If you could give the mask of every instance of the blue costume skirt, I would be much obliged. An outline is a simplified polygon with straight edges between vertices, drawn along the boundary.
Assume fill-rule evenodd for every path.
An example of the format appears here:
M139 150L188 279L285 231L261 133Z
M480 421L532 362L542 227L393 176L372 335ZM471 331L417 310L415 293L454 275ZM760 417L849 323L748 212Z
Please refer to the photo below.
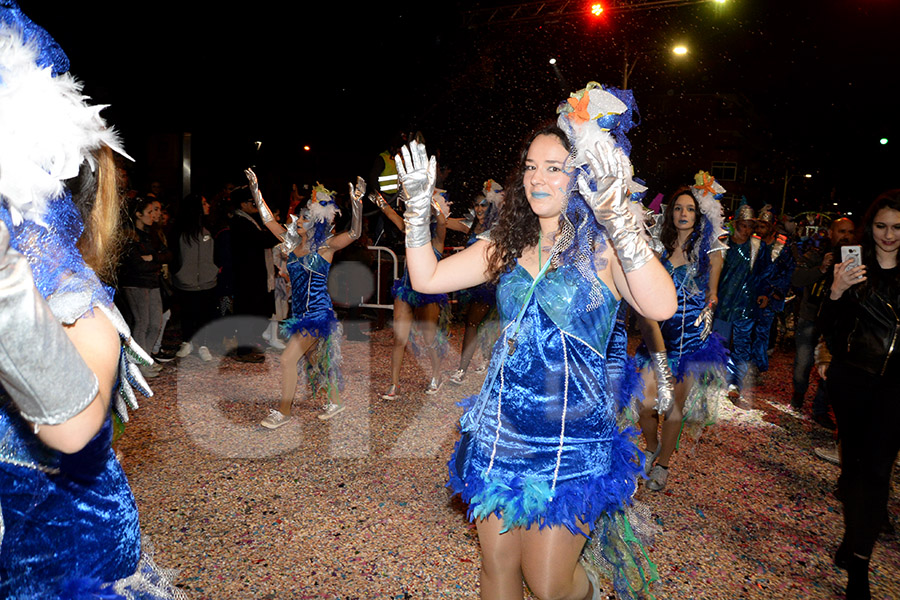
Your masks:
M408 271L405 271L402 278L395 281L392 287L392 297L396 299L398 298L404 302L415 308L421 307L431 303L448 304L448 294L424 294L417 292L413 289L409 280Z
M11 406L0 390L0 505L2 512L0 547L0 599L41 600L60 598L70 600L138 598L142 600L183 597L148 556L141 556L141 539L136 505L125 475L111 448L112 425L109 419L99 433L78 453L67 455L51 451L40 443Z

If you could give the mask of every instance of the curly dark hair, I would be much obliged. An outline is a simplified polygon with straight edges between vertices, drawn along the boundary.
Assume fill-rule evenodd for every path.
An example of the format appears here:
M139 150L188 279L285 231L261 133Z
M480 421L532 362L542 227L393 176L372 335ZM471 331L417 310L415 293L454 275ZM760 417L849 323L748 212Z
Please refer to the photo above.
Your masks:
M702 214L700 208L699 203L693 195L690 186L683 186L674 191L669 197L660 233L660 240L670 257L676 247L678 236L678 232L674 222L674 205L678 197L686 195L693 200L695 211L695 222L693 226L693 231L687 240L683 248L684 256L690 256L693 250L695 244L700 238L702 230Z
M567 152L571 152L571 146L565 132L553 122L542 126L529 136L521 151L517 169L507 181L504 187L507 191L496 224L491 231L492 246L488 259L488 273L491 280L496 283L502 273L510 271L525 249L538 243L540 231L539 219L533 212L526 196L524 185L525 162L529 148L535 139L543 135L551 135L557 137ZM560 217L562 223L564 212Z

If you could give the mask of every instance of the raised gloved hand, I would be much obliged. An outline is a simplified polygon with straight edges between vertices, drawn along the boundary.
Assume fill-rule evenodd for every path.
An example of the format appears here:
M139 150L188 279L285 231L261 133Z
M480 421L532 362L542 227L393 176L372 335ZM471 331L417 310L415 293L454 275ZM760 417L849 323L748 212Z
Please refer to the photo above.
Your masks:
M701 340L706 340L710 333L711 333L716 305L714 302L709 302L701 311L694 323L694 326L702 326L700 334Z
M248 180L251 193L260 214L260 217L264 224L274 220L274 217L259 191L257 176L251 168L243 170Z
M361 234L362 222L362 199L365 194L366 188L366 184L363 178L358 176L356 186L349 182L351 209L351 224L347 234L354 240L358 239Z
M285 254L289 254L301 243L302 239L297 229L297 224L298 220L296 215L290 213L289 217L290 221L282 238L282 247Z
M591 207L598 222L604 226L612 241L623 268L626 273L636 270L653 258L652 250L642 236L643 226L636 214L629 208L628 187L631 176L631 165L628 158L621 149L611 144L605 146L598 144L593 151L587 151L586 155L591 167L592 175L583 172L579 173L578 180L579 191Z
M413 141L408 145L401 148L402 158L400 154L396 155L395 162L403 192L406 199L406 208L404 215L406 234L406 248L414 248L428 244L431 238L430 231L431 206L436 176L436 160L434 156L429 158L424 145Z
M388 205L381 193L376 191L377 192L370 192L368 196L369 200L373 202L381 211L384 207Z
M674 377L669 365L666 351L650 353L650 361L657 378L657 398L655 409L659 414L668 414L672 407L674 402Z

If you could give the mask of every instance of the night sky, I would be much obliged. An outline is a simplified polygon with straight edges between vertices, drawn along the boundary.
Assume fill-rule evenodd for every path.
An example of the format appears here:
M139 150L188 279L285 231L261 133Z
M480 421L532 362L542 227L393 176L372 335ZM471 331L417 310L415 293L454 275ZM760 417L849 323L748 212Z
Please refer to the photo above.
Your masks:
M878 191L899 186L900 132L895 88L900 56L897 45L900 8L894 0L739 0L642 11L609 11L600 22L578 15L549 21L464 28L465 11L509 2L454 2L328 3L255 1L228 11L223 4L184 2L125 3L102 0L88 3L55 3L21 0L22 9L54 35L69 55L73 71L95 102L112 105L104 114L121 132L128 149L138 161L132 170L137 180L153 178L151 141L155 134L192 132L194 141L195 188L210 194L228 178L237 179L246 163L284 179L319 179L336 187L357 174L366 175L374 158L395 131L423 130L430 149L439 148L459 194L468 194L489 177L503 180L514 161L522 138L539 123L554 116L557 103L590 80L621 86L624 57L640 56L629 83L640 106L663 94L676 99L664 113L643 111L644 123L631 134L636 171L661 159L654 140L661 130L694 127L715 136L719 125L713 115L699 122L681 118L678 99L699 93L737 93L749 100L768 146L761 149L772 194L780 198L785 168L817 174L798 194L833 195L848 207L867 203ZM675 40L688 44L691 53L678 62L667 51ZM674 184L648 180L652 190ZM558 58L558 70L547 64L550 57Z

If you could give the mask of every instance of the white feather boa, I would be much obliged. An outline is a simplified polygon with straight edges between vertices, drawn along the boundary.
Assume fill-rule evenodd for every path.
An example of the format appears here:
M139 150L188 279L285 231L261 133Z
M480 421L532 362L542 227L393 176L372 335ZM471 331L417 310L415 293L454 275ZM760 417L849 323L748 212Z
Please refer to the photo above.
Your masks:
M99 114L105 105L90 106L86 103L87 97L81 94L82 84L67 73L53 78L51 68L41 68L36 63L38 52L32 43L25 43L19 31L0 24L0 197L7 201L15 224L25 219L42 223L48 201L64 193L64 180L77 176L81 164L86 160L95 168L91 152L104 144L125 156L115 132L107 126Z

